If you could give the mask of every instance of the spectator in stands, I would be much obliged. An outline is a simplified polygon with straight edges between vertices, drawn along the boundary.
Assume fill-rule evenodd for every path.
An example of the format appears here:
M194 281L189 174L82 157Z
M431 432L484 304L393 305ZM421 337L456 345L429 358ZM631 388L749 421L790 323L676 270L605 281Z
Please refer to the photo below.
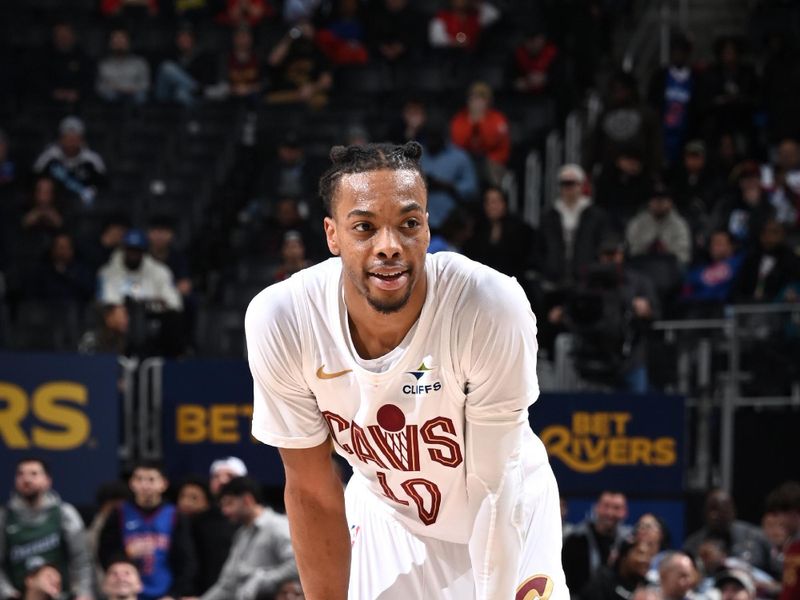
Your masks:
M429 225L434 230L440 228L450 212L458 206L463 206L476 200L478 193L478 181L475 168L468 154L461 148L453 144L448 138L445 124L431 123L426 127L426 145L419 165L427 178Z
M655 184L650 194L647 209L641 212L629 222L626 232L626 241L631 257L648 255L673 256L682 268L687 266L691 259L691 234L688 224L674 208L671 192L660 182Z
M650 80L648 98L651 105L658 113L660 117L663 145L663 155L668 166L679 162L686 137L692 130L694 124L697 96L698 77L690 63L692 48L691 43L685 34L680 33L672 36L670 47L670 63L656 70Z
M416 141L425 146L427 142L427 138L426 133L429 128L427 123L428 117L427 112L427 108L423 99L416 96L409 96L404 100L400 117L389 129L387 136L388 139L395 143L401 143L409 141Z
M34 163L33 172L39 175L46 175L57 181L60 187L80 200L84 206L91 206L95 201L98 189L106 180L106 166L101 156L89 148L84 139L85 127L79 117L67 116L59 124L59 140L49 145L39 156Z
M745 571L739 569L735 569L724 572L716 578L715 587L719 590L720 600L755 600L756 596L756 588L751 576Z
M392 64L418 57L423 44L422 35L424 28L421 16L408 0L382 0L370 4L370 14L366 20L367 28L367 38L371 55Z
M135 563L121 556L119 556L109 563L105 576L102 580L102 589L104 596L108 600L136 600L143 591L143 585L139 571Z
M175 285L172 274L168 267L147 254L147 238L141 230L132 229L127 231L122 242L123 248L114 252L109 261L98 273L100 301L107 304L123 304L127 298L147 304L152 311L157 312L166 310L181 311L183 307L181 295Z
M684 301L699 306L719 307L728 301L733 284L736 278L743 259L743 253L737 253L729 231L719 230L711 234L708 247L708 260L699 264L688 271L685 276L681 296Z
M92 62L79 45L74 28L69 22L61 21L53 25L51 43L47 50L43 66L42 80L46 88L49 99L57 104L64 105L72 109L89 95L94 77L94 66Z
M191 27L185 25L178 29L175 38L175 52L171 58L161 62L157 72L154 88L155 98L161 102L175 102L187 107L194 105L198 97L202 96L206 88L212 85L218 81L217 69L212 57L202 52L197 48L195 34Z
M759 165L753 161L745 161L735 168L732 176L737 185L730 195L719 203L711 218L712 227L716 229L727 229L738 243L744 247L757 242L757 236L763 225L772 215L774 211L761 184L761 175Z
M782 224L772 217L765 222L759 234L759 243L748 251L744 258L737 278L734 284L733 296L736 301L749 303L774 302L787 286L800 280L800 270L799 259L792 249L785 242L785 230Z
M497 8L490 3L482 0L450 0L448 7L438 11L431 20L429 24L428 36L430 45L435 48L446 48L473 51L477 49L484 31L499 19L500 13Z
M272 207L271 213L264 222L256 223L250 233L250 239L247 244L246 253L253 255L262 256L268 260L279 260L284 237L288 231L296 231L300 233L306 248L306 255L313 260L325 256L320 235L300 213L298 202L292 197L281 197Z
M133 497L132 501L126 501L109 516L101 532L99 558L103 567L108 570L116 557L122 554L134 563L140 572L143 588L140 599L155 600L165 597L177 598L190 595L196 564L188 520L177 512L175 506L164 500L163 496L167 489L168 482L161 466L152 462L143 461L136 464L129 479L129 484Z
M202 478L190 476L184 479L178 489L177 494L176 506L178 511L182 514L190 518L203 513L210 509L213 501L210 491L206 482Z
M453 142L471 154L478 168L482 180L499 185L509 159L511 146L508 122L505 115L497 109L492 108L493 93L488 84L479 81L472 84L469 89L466 106L452 118L450 126L451 137Z
M80 247L80 254L89 268L95 273L110 260L112 253L121 247L124 236L131 224L129 219L125 214L116 213L110 215L105 219L97 236L83 241Z
M114 354L124 356L129 355L132 350L129 343L130 321L130 316L126 305L121 303L117 304L107 303L98 307L97 311L99 315L98 322L94 327L83 334L79 342L78 351L82 354Z
M56 567L48 562L40 556L33 556L26 560L25 569L26 572L22 600L56 600L62 596L62 578L60 573Z
M707 243L707 233L711 211L721 191L722 185L720 178L715 175L707 162L706 144L700 140L692 140L685 145L681 162L674 166L669 174L667 182L673 193L673 198L676 208L687 220L692 231L693 243L693 248L698 249Z
M222 3L224 7L215 19L217 23L234 27L245 25L250 28L254 28L261 24L264 19L274 15L274 9L268 0L225 0Z
M263 595L275 593L278 585L285 577L298 575L289 533L288 520L262 504L259 486L255 481L246 477L240 477L227 482L220 491L220 502L222 511L229 520L240 526L234 538L228 558L216 583L202 596L202 600L227 600L234 596L243 600L256 600Z
M167 266L170 270L176 287L185 301L192 292L192 283L189 271L188 257L182 251L177 248L175 241L175 222L172 217L161 215L153 215L148 222L147 234L148 240L148 252L154 259Z
M107 17L122 17L127 19L141 17L156 17L159 13L159 0L100 0L100 10L103 15Z
M31 208L22 215L21 227L23 231L36 231L45 233L48 237L64 227L64 217L56 204L56 189L54 180L46 176L38 177L34 185Z
M321 165L309 159L304 144L304 139L297 131L289 130L282 135L276 144L273 142L268 145L266 155L262 161L263 171L259 184L258 194L271 200L277 197L291 197L299 200L305 198L313 197L316 191L314 182L318 181ZM304 239L310 240L304 234Z
M279 584L278 589L273 600L302 600L305 598L299 578L295 577L290 577Z
M30 284L29 293L31 297L49 301L62 303L66 306L71 305L81 310L91 298L94 292L95 286L94 276L86 266L76 258L73 237L68 233L62 230L53 237L46 257L34 270Z
M640 209L646 206L648 195L652 186L652 180L645 171L641 154L633 150L622 148L611 166L603 166L596 182L595 202L597 206L605 210L609 217L612 225L618 232L623 233L627 224Z
M628 513L626 496L622 493L612 490L604 490L593 507L592 516L575 527L570 535L565 538L562 550L562 560L568 587L575 593L579 593L590 579L601 567L610 565L629 530L623 525Z
M301 234L293 230L285 232L281 250L281 261L277 266L273 275L273 282L283 281L295 273L312 265L311 261L307 259L305 247Z
M796 109L796 100L800 95L800 50L796 43L796 33L787 29L787 31L773 31L768 34L766 53L763 62L762 80L760 90L767 116L767 132L770 140L778 140L787 135L796 135L800 130L800 115Z
M697 557L700 544L710 538L717 538L723 540L729 549L732 556L743 559L751 565L763 570L769 569L770 551L769 543L758 528L744 521L736 520L734 501L726 491L719 489L712 489L706 496L704 511L704 526L699 530L693 533L685 540L684 550L693 556Z
M659 517L652 513L644 513L637 521L633 529L633 536L636 541L645 543L650 545L656 553L662 553L669 547L669 533L664 522ZM656 558L658 560L658 554Z
M630 597L635 589L646 584L646 575L654 551L645 543L637 543L632 540L625 540L620 544L618 557L612 566L601 566L593 575L579 593L581 600L625 600Z
M700 583L698 589L708 596L712 596L714 592L710 592L716 585L716 578L728 571L735 570L745 572L753 581L759 598L775 598L780 590L780 585L770 573L755 567L746 561L740 558L729 556L726 542L722 539L712 537L701 543L698 553L700 561L703 567L704 580ZM780 567L775 573L780 576Z
M362 65L367 63L369 59L368 49L365 42L366 36L359 0L336 0L332 2L333 8L332 13L327 18L323 19L315 34L315 42L332 65L336 67L351 65Z
M786 225L788 230L800 231L800 144L795 138L785 138L777 144L775 166L766 166L763 170L772 183L769 198L779 220Z
M723 132L731 132L752 144L754 137L754 127L753 118L759 91L759 81L754 68L741 60L741 44L736 38L728 36L717 40L715 44L715 63L704 73L702 85L702 95L700 102L701 118L705 126L705 136L713 140Z
M128 499L130 491L126 482L115 480L101 485L97 490L95 496L95 502L97 510L86 532L88 549L95 568L95 582L99 585L103 581L104 573L98 559L99 553L100 534L110 514L121 505L124 500Z
M109 39L109 54L99 62L96 84L96 92L104 101L112 103L130 103L141 105L147 100L147 96L150 86L150 68L148 63L143 57L132 53L130 35L128 31L120 27L111 31Z
M222 487L237 477L244 477L248 475L248 470L244 462L236 456L230 456L214 460L209 468L210 480L210 491L218 501Z
M691 600L698 597L693 591L698 582L699 575L691 557L682 551L666 552L660 562L658 569L660 586L664 600Z
M536 234L532 227L516 215L510 212L506 195L501 188L490 186L483 191L482 217L478 221L474 234L466 245L465 251L468 256L506 274L517 278L520 282L524 281L526 270L534 265Z
M237 525L228 520L222 513L219 506L219 494L223 486L236 477L244 477L247 473L247 467L238 457L226 457L213 461L209 471L209 490L211 494L211 502L208 509L193 516L191 522L198 564L195 588L198 594L204 593L215 584L227 559Z
M649 178L659 173L663 166L661 135L658 119L653 110L639 99L637 83L633 75L619 71L611 79L609 96L606 107L599 117L590 141L591 145L590 155L592 164L600 163L605 168L610 168L624 152L635 152L642 162L642 170Z
M778 494L777 507L781 511L788 539L784 546L783 567L783 589L780 596L780 600L798 600L800 596L800 483L792 481L784 483L776 490Z
M604 211L592 203L591 199L586 194L586 176L582 168L572 163L561 167L558 174L559 196L542 217L540 251L540 264L543 275L549 281L561 286L577 281L588 266L596 261L601 242L608 233L608 222Z
M26 562L33 557L39 557L60 571L64 589L70 590L77 600L89 600L92 596L92 581L91 562L86 545L84 525L80 516L72 505L62 501L56 492L52 490L52 481L47 465L39 458L24 458L17 463L14 490L8 503L0 512L0 529L5 537L0 549L0 596L7 598L19 597L25 585L27 570Z
M563 99L565 82L562 70L562 62L559 50L555 43L549 39L545 29L539 26L525 28L523 39L513 50L509 67L510 79L516 91L533 96L549 95L555 99Z
M304 104L313 109L320 109L327 104L329 91L333 83L331 69L326 60L314 43L314 27L308 23L301 23L291 28L271 50L268 57L268 63L270 70L270 86L264 100L269 104Z
M474 219L468 210L460 207L455 207L447 216L437 231L431 233L431 237L428 252L432 254L443 251L454 252L463 254L469 241L472 239L474 228Z

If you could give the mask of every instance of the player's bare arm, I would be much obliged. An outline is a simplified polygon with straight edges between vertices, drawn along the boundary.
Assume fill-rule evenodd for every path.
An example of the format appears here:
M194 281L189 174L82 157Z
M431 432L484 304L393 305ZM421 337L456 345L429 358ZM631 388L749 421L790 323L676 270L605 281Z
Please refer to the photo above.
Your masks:
M345 600L347 596L350 562L350 540L346 522L343 490L341 482L334 468L330 453L330 441L326 440L322 445L305 449L280 449L286 476L285 499L287 514L291 523L291 537L306 598L310 600Z

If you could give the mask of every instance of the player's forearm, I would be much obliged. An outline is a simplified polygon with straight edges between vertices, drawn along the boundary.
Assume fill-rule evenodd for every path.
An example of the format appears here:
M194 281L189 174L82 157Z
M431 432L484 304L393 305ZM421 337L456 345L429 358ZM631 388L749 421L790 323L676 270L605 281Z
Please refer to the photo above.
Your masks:
M340 484L335 497L322 497L308 492L307 488L300 489L287 483L285 495L286 509L290 522L291 534L297 565L305 596L309 600L347 600L351 544L345 516L344 499Z

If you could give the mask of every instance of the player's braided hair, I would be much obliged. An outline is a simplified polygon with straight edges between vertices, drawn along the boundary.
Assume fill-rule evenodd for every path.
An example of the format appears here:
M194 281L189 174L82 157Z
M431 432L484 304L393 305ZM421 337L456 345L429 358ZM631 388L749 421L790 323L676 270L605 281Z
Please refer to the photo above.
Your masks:
M412 141L401 145L386 143L373 143L361 145L343 146L334 146L330 152L330 158L333 163L321 177L319 184L319 194L326 210L331 214L331 204L341 177L346 174L359 173L383 169L394 170L411 170L417 172L424 182L424 177L419 162L422 152L421 144Z

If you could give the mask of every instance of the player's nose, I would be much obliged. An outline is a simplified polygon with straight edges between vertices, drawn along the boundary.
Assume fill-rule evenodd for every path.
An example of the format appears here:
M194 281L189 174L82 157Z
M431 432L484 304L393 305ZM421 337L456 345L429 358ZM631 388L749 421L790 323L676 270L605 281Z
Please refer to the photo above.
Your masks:
M374 249L377 254L382 256L391 257L397 256L401 253L402 249L400 242L400 235L394 228L388 227L384 227L379 229L374 239L375 240Z

